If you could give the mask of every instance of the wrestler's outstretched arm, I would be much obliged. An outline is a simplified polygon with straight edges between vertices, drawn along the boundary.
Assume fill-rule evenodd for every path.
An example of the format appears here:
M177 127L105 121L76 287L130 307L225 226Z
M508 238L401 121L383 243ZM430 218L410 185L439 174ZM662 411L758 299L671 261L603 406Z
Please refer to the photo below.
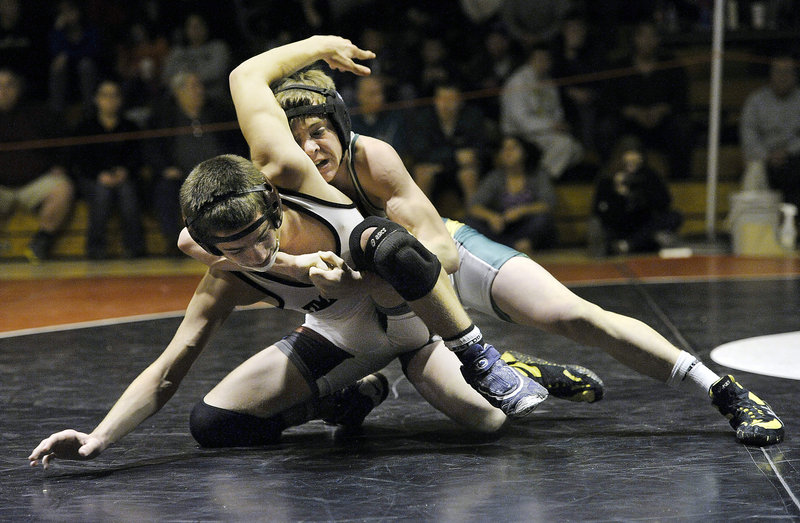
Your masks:
M53 459L87 460L95 457L108 447L133 430L146 419L160 410L174 394L185 375L212 335L228 316L235 306L258 301L263 295L248 287L229 274L218 271L209 271L200 282L189 304L184 318L164 352L130 384L98 426L89 434L70 429L55 433L41 441L28 457L32 467L40 463L46 468Z

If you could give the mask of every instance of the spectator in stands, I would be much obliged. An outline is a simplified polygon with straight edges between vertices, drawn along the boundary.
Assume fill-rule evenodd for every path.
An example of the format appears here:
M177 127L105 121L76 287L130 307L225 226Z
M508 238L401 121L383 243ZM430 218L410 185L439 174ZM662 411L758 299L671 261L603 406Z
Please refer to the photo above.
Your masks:
M228 76L231 66L231 53L229 44L224 39L211 39L207 20L197 13L192 13L185 20L183 31L184 42L174 45L167 56L163 72L164 83L168 83L180 72L192 72L202 81L208 98L217 102L228 102L230 98L228 90Z
M505 82L521 63L520 51L519 47L509 36L501 24L493 24L487 30L482 40L481 45L470 59L465 61L462 77L470 79L471 87L484 90L478 101L485 115L493 121L499 121L500 113L499 94L502 87Z
M29 84L26 95L30 99L42 100L46 99L48 55L47 42L41 35L48 30L48 26L43 26L42 17L36 17L31 3L22 4L20 0L0 0L0 64L18 73L25 73Z
M50 34L50 52L51 58L49 74L49 84L51 109L60 113L64 112L70 102L77 96L84 111L90 110L93 104L92 100L99 70L100 40L98 29L86 22L80 5L75 0L61 0L58 4L54 24Z
M419 51L419 63L417 69L415 67L416 93L421 96L429 96L433 94L436 87L443 82L447 81L453 77L452 66L452 59L443 39L436 35L424 35L422 39Z
M621 142L618 154L614 155L611 170L599 177L594 197L593 212L589 228L589 246L594 255L622 254L653 251L674 245L677 231L682 222L682 215L671 208L671 196L667 185L659 174L647 165L642 144L636 139L630 138Z
M601 43L589 37L589 25L581 12L573 10L564 20L554 46L552 76L558 82L565 118L573 132L588 152L598 155L609 150L611 145L604 133L599 130L601 123L599 107L601 92L601 83L589 77L607 67L604 47Z
M367 49L374 50L377 57L370 62L371 74L381 76L384 80L385 86L391 85L401 99L411 99L418 96L415 85L416 78L409 73L414 59L407 50L405 42L396 42L392 40L392 34L387 30L371 25L366 25L361 30L357 39L360 45ZM358 80L349 75L341 74L338 79L337 84L339 91L347 101L347 93L354 91L353 84Z
M487 139L487 127L485 117L476 106L464 103L460 86L451 79L434 87L434 107L426 106L417 112L409 138L410 151L413 159L412 174L417 184L444 215L463 215L465 202L469 201L475 193L483 161L482 155ZM461 203L448 210L440 208L445 204L443 197L454 190Z
M539 153L537 149L520 138L506 135L502 140L495 159L496 168L482 179L468 209L467 223L494 241L510 246L529 255L536 250L556 246L557 236L553 212L557 204L555 191L552 181L546 172L538 168Z
M471 23L478 25L486 23L497 15L503 2L500 0L459 0L459 4L462 11Z
M355 132L377 138L391 144L402 156L406 156L405 119L403 113L396 110L390 110L385 107L386 101L386 89L385 80L382 76L371 75L358 77L356 85L356 97L358 104L352 116L352 127Z
M176 135L159 140L145 142L149 148L147 156L152 163L153 173L150 202L171 252L177 254L176 241L183 226L178 205L178 195L180 186L187 175L196 164L206 159L220 154L233 152L242 153L242 145L235 147L229 133L213 132L204 129L204 125L231 121L234 117L226 106L206 98L204 84L196 73L178 72L169 80L170 93L155 112L152 124L157 129L176 129ZM188 133L181 129L192 129Z
M564 18L572 10L572 0L503 0L500 9L500 17L514 39L524 47L528 48L549 42L555 37Z
M167 38L163 35L155 33L145 22L137 22L131 25L126 39L117 45L116 62L116 71L121 80L122 93L128 107L128 116L135 119L141 127L151 116L152 107L163 94L164 85L162 81L163 69L169 50L169 44Z
M501 94L501 110L500 125L503 133L517 135L540 148L542 152L541 165L553 179L559 179L569 167L577 165L584 157L584 149L580 142L570 134L559 93L549 76L552 63L551 51L547 45L538 45L531 50L526 62L513 73L505 84Z
M668 62L673 57L662 49L660 37L654 24L648 21L638 23L633 34L633 45L630 55L615 66L627 69L630 73L608 82L604 98L607 103L607 115L617 115L617 137L636 136L647 150L654 150L666 155L669 168L668 176L673 179L686 178L691 175L690 165L692 142L692 128L688 113L688 80L684 68Z
M29 244L25 254L33 262L49 258L57 234L68 217L74 194L74 189L65 169L58 161L58 155L50 148L21 147L0 153L0 215L8 215L17 204L39 215L39 229ZM42 104L22 104L23 79L9 69L0 69L0 142L14 142L53 137L62 130L59 119L48 112Z
M748 96L744 105L740 120L740 136L743 153L746 164L743 185L744 190L760 190L771 188L783 192L785 201L800 205L800 88L797 83L797 64L792 56L783 55L774 57L770 66L769 83Z
M106 245L107 225L116 204L121 222L124 253L125 257L134 258L143 256L145 252L139 201L140 196L138 174L141 162L141 155L137 141L126 138L114 138L109 136L109 141L88 144L75 148L71 166L78 182L79 190L89 207L89 219L86 244L87 255L91 259L104 259L107 255ZM120 84L111 80L104 80L98 86L95 93L93 114L80 122L74 131L77 136L110 135L114 133L128 133L140 130L136 124L122 116L123 99Z

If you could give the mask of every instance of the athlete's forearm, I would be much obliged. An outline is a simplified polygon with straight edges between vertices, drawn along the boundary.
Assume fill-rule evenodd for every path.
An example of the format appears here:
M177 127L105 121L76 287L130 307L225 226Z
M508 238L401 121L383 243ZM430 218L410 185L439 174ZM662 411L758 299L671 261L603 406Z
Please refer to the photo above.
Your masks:
M91 435L102 441L104 449L120 439L162 408L176 391L192 365L212 336L237 304L235 292L225 278L217 277L208 272L201 281L174 336L162 354L133 380Z
M176 392L181 382L211 336L227 317L227 313L219 312L216 316L199 314L193 309L198 308L198 298L194 298L187 310L187 315L170 343L160 357L139 374L123 393L98 426L90 434L103 441L103 449L116 442L162 408Z
M301 282L310 283L308 272L311 264L313 254L309 255L294 255L279 251L276 257L275 262L269 272L280 274L294 279Z
M418 189L409 190L409 195L405 197L391 197L385 206L387 217L391 220L403 226L412 234L431 252L436 255L445 270L448 274L455 272L459 265L459 257L453 238L433 206Z
M92 431L91 435L98 438L102 443L103 450L123 437L133 430L146 419L160 410L177 389L177 383L163 383L151 365L132 382L98 426Z
M263 78L264 83L268 85L295 72L296 71L325 57L330 50L325 37L316 35L305 39L268 50L245 61L236 68L239 73L256 74Z

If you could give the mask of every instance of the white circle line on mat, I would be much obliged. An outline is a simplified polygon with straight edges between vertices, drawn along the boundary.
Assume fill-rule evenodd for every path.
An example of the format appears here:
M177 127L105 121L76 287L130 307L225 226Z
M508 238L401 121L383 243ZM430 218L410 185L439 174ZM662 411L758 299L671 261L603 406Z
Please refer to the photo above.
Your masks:
M758 374L789 379L800 380L800 331L761 336L734 341L719 346L712 350L710 356L712 360L718 364L735 369Z

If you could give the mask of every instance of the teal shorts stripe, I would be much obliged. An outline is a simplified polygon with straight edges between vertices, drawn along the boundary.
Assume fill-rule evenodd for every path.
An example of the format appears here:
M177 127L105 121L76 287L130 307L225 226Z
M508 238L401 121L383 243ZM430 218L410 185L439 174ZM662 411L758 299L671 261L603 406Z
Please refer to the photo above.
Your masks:
M497 270L510 259L517 256L527 256L523 253L505 245L492 241L471 227L455 220L443 218L447 227L454 239L460 243L471 253Z

